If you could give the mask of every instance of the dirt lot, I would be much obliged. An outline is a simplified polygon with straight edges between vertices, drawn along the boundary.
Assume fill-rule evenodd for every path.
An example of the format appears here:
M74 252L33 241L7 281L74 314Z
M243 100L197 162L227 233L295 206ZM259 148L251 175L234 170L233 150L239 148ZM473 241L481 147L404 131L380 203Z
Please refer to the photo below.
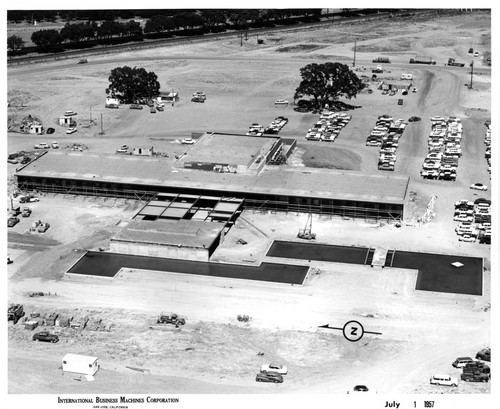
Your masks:
M280 114L290 118L280 136L298 138L299 146L291 166L325 166L377 173L378 148L365 147L365 140L379 115L388 114L397 118L422 117L422 121L408 125L399 147L395 173L410 176L408 213L403 226L315 216L312 227L320 242L345 245L382 246L404 250L471 255L485 258L484 295L479 297L414 291L415 270L375 270L362 267L305 262L314 269L304 287L162 273L123 270L116 279L68 279L63 273L88 249L109 249L109 239L141 207L138 201L46 195L33 206L33 215L9 230L8 254L15 262L8 266L8 302L23 302L28 313L54 311L77 317L96 316L112 326L108 332L54 328L62 340L57 344L33 344L32 333L12 324L8 331L8 390L9 394L98 393L228 393L343 394L354 385L364 383L384 394L487 394L491 384L461 383L457 389L428 385L431 373L460 374L450 363L458 356L474 356L477 350L490 344L490 246L459 242L454 232L453 203L460 199L475 199L479 195L468 188L471 183L491 184L484 155L484 121L491 118L491 70L482 64L482 53L489 50L490 15L474 13L457 17L335 27L268 36L261 48L252 37L240 47L239 39L90 58L88 65L67 61L8 69L9 121L31 114L57 130L53 135L34 136L8 132L8 153L32 149L35 143L57 140L64 150L77 142L92 151L112 153L121 145L151 147L174 158L186 149L179 141L193 132L213 131L244 133L253 121L266 125ZM372 58L383 54L394 61L380 77L398 79L402 72L413 73L418 92L405 97L404 106L397 105L397 98L375 91L348 102L358 107L348 112L354 117L332 145L306 141L304 137L319 115L295 112L292 106L275 108L273 101L278 98L292 100L301 67L310 62L328 60L352 62L353 45L351 32L365 35L357 41L356 65L359 75L371 76ZM293 239L306 220L305 214L273 214L245 211L214 255L213 261L259 263L273 239ZM104 109L104 100L110 69L122 65L141 66L158 74L162 89L179 91L182 101L153 115L148 110ZM459 116L465 128L457 182L423 181L419 174L426 152L430 116ZM93 383L60 373L61 357L68 352L99 356L102 367ZM290 366L284 384L258 384L253 380L260 364L275 360ZM318 329L319 324L340 327L352 319L362 322L366 329L383 335L366 335L361 342L347 342L339 331ZM470 80L469 68L445 67L448 56L470 63L469 46L482 52L475 60L474 89L463 86ZM183 328L159 328L154 321L161 311L174 311L188 318ZM79 132L68 136L56 120L68 109L78 112ZM51 228L44 234L24 235L34 218L50 222ZM438 61L436 66L407 65L408 58L424 52ZM429 223L418 223L432 195L436 195L435 216ZM208 95L205 104L190 103L190 94L201 89ZM11 190L16 165L9 164L7 170ZM239 323L237 314L250 315L250 323ZM51 294L41 297L28 297L30 290ZM249 244L237 245L238 238L244 238ZM489 190L480 196L491 197Z

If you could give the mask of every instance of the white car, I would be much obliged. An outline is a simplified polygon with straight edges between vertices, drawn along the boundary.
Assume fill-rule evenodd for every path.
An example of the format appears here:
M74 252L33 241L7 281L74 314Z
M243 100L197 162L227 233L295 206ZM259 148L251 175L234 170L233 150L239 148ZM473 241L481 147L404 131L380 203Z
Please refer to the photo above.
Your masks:
M454 387L458 386L458 379L454 377L447 375L435 374L437 375L433 375L430 379L430 384L439 385L450 386L454 386Z
M69 110L65 111L65 116L72 116L77 115L75 114L77 113L72 110Z
M34 145L34 149L48 149L51 147L46 143L39 143Z
M287 366L282 365L273 363L269 364L270 365L263 364L260 371L263 373L271 372L278 373L282 375L286 375L288 371Z
M473 236L469 234L465 234L460 236L459 237L459 241L468 242L475 242L476 240L477 239Z
M454 216L453 220L455 221L464 222L471 222L471 224L474 220L474 217L466 214L465 214L462 213L455 216Z
M66 130L66 134L71 134L77 132L77 128L75 127L71 127Z
M475 183L470 186L471 189L477 190L486 191L488 190L487 186L484 185L480 183Z
M57 141L53 141L52 144L52 148L54 149L58 149L59 147L58 143Z
M193 144L196 142L191 138L187 138L185 139L184 139L180 142L183 144Z
M288 105L289 102L286 100L282 99L278 99L273 103L276 105Z

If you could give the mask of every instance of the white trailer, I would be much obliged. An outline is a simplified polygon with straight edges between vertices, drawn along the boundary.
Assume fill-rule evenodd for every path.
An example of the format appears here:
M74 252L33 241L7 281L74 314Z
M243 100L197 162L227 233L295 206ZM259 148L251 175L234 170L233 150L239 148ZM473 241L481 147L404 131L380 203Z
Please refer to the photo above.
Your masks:
M97 372L100 367L98 363L98 358L96 357L67 353L63 358L62 363L63 371L88 375L93 375Z

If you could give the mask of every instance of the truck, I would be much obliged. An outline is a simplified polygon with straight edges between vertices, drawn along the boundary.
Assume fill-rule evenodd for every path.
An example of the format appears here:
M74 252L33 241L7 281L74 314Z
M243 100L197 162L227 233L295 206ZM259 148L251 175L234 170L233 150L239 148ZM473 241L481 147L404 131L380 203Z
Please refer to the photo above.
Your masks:
M173 324L177 328L181 325L185 325L185 321L186 322L184 318L180 318L176 313L171 313L173 314L166 315L162 313L163 314L160 314L157 320L157 324Z
M32 212L31 208L27 207L24 207L22 213L22 217L28 217L30 216Z
M463 63L459 63L453 58L449 58L447 64L449 66L454 66L463 67L466 65Z
M378 65L377 65L375 69L372 69L372 73L383 73L383 69L382 66Z
M488 382L490 379L490 374L482 373L465 372L461 374L461 380L463 380L467 382Z
M390 59L387 57L378 57L371 61L374 63L391 63Z
M411 64L425 64L434 65L437 63L430 57L421 56L417 56L415 57L410 59L409 62Z
M15 324L20 320L18 319L22 318L25 314L22 304L11 304L8 308L8 321L13 321L14 325Z
M14 227L18 222L19 224L19 219L17 217L13 216L12 216L7 219L7 226L10 227Z

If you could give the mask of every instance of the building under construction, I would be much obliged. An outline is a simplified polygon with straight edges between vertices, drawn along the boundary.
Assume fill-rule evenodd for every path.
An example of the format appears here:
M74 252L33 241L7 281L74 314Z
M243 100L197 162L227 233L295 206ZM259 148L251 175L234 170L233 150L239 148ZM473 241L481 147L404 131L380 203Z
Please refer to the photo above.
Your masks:
M224 198L234 197L242 200L242 207L266 211L303 212L351 217L401 220L404 216L404 211L409 181L407 176L388 176L384 173L373 175L359 172L274 165L285 162L295 143L276 137L259 137L206 133L178 159L77 152L50 151L18 170L16 174L18 186L21 190L35 190L52 193L93 195L111 197L124 197L147 201L159 194L188 195Z

